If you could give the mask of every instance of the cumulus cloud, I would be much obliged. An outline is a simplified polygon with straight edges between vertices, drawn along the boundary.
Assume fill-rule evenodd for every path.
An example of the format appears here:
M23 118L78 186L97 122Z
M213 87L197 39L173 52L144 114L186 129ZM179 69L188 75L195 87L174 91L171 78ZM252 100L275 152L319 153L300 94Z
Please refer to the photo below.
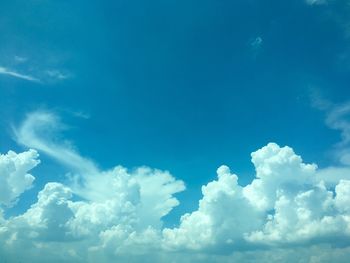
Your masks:
M27 173L39 163L38 157L38 153L34 150L29 150L29 151L18 154L10 150L6 155L0 155L0 204L8 206L12 205L23 192L31 188L33 182L35 178L31 174Z
M307 243L316 243L331 242L337 238L350 240L350 215L347 211L350 206L348 202L350 181L346 180L339 181L334 192L326 187L322 181L317 181L317 167L313 164L304 164L300 156L296 155L290 147L280 147L276 144L271 143L252 154L252 161L256 170L256 178L251 183L244 187L237 185L237 176L230 173L229 169L224 166L218 169L218 180L210 183L202 189L203 197L200 201L198 210L182 217L180 228L163 230L166 243L170 248L207 249L221 250L225 248L230 250L263 246L272 246L299 245Z
M222 249L228 247L240 247L246 243L243 236L244 233L257 228L262 224L262 217L260 211L254 208L244 196L242 187L238 185L237 181L238 177L234 174L232 174L227 166L221 166L217 171L218 179L202 187L203 198L199 202L199 207L197 211L182 216L180 226L174 229L164 229L163 233L166 248L171 249L188 248L186 249L200 250L212 247L218 249Z
M93 262L98 259L108 263L114 260L129 260L129 262L140 262L145 255L150 256L149 262L165 262L164 255L172 255L176 263L188 258L189 253L192 262L229 262L234 259L240 262L250 262L246 259L260 254L259 262L267 262L269 256L279 254L287 259L301 245L311 246L315 252L324 245L338 246L339 258L343 259L342 248L350 238L350 180L340 180L334 189L327 189L323 182L317 180L317 167L313 164L304 164L301 158L290 147L280 147L276 144L271 143L252 154L252 161L256 169L256 177L251 184L243 187L238 184L238 176L232 173L227 166L221 166L217 171L217 179L202 187L203 198L199 202L197 210L182 216L179 226L175 228L162 228L162 217L169 213L178 202L173 195L184 189L182 182L175 179L167 172L146 168L139 168L130 173L127 169L119 166L109 171L102 172L99 179L108 182L107 194L93 200L72 201L74 191L69 187L56 182L48 183L38 195L38 200L24 214L1 221L0 238L5 244L3 253L11 259L11 251L21 248L29 253L39 253L45 251L45 260L59 259L63 262ZM328 257L317 252L314 256L308 255L314 262L326 262ZM94 183L87 185L89 191L102 186ZM57 247L53 249L53 244L59 244L58 248L65 251L56 255Z
M129 170L120 165L102 172L93 162L83 157L68 144L59 143L57 131L64 128L58 117L49 112L37 112L28 115L26 120L16 130L17 138L21 143L48 154L67 167L81 174L79 188L72 182L67 185L57 182L49 182L38 194L37 201L23 214L7 218L0 214L0 253L4 259L10 261L30 259L37 262L219 262L327 262L331 259L337 262L346 262L349 251L350 233L350 181L338 175L329 185L323 181L315 164L307 164L289 147L270 143L250 155L256 172L254 181L245 186L239 185L237 176L225 164L217 169L217 179L202 187L202 197L199 201L197 209L183 215L177 227L169 228L163 227L163 217L180 203L174 196L185 188L183 182L174 178L169 172L145 167ZM19 159L32 160L21 168L20 176L30 178L23 175L38 163L35 151L28 151ZM22 185L23 181L15 180L9 189L20 189L9 200L16 198L31 184ZM4 178L10 178L12 169L3 171ZM67 154L76 160L75 164L65 158ZM15 153L10 153L6 158L14 159Z
M117 166L109 170L101 171L95 163L81 156L68 142L64 143L59 140L59 134L65 127L56 115L50 112L35 112L28 115L22 124L15 131L18 142L47 154L78 175L71 180L69 185L53 182L48 183L38 195L38 201L31 206L24 214L4 220L0 226L0 238L6 245L4 249L9 258L13 256L11 251L24 247L28 247L28 253L36 253L38 247L42 250L50 250L53 242L62 244L80 244L67 255L51 254L50 260L60 257L59 263L66 260L69 262L86 261L86 253L92 256L98 255L100 251L104 251L113 257L128 252L130 248L138 247L141 254L141 247L148 251L153 243L157 245L156 239L160 239L160 232L163 224L162 219L180 202L173 196L185 189L184 183L174 178L169 172L147 167L141 167L129 170L121 166ZM72 195L77 195L84 199L80 201L72 201ZM118 239L120 244L114 244Z

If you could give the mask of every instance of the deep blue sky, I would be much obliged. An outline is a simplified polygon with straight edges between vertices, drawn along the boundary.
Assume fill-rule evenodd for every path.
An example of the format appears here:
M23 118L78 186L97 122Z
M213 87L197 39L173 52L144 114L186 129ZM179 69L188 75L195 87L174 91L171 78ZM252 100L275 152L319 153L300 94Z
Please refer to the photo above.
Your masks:
M103 168L110 168L118 164L131 168L142 165L165 169L186 182L188 190L179 195L180 199L193 200L174 211L175 215L194 208L200 194L200 186L215 178L215 169L222 164L228 164L240 177L242 184L248 183L253 177L253 167L250 162L250 153L271 141L290 146L308 162L315 162L322 166L333 162L326 152L339 140L339 133L328 129L324 123L324 113L312 107L312 94L317 93L337 103L346 101L350 97L349 81L350 59L349 36L344 25L350 21L344 1L331 2L327 5L307 5L305 1L257 0L204 0L97 1L28 1L2 0L0 4L0 66L41 79L42 84L0 74L0 151L4 154L8 149L23 150L12 139L10 125L19 123L28 112L39 109L56 111L71 128L63 134L66 139L72 141L81 154L94 160ZM43 163L36 171L38 189L47 181L63 177L65 171L43 154ZM62 80L53 80L43 75L46 70L58 70L68 77ZM27 200L34 199L37 188L29 192ZM19 210L25 207L26 199L22 198ZM76 117L81 112L89 118ZM19 61L16 56L26 60Z

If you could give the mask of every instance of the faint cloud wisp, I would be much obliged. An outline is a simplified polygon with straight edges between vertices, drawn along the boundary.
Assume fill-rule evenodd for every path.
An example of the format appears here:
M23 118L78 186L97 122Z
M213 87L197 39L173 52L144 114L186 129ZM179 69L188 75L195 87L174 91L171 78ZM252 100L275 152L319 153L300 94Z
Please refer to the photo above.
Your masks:
M0 74L10 76L12 77L21 79L33 82L37 82L39 83L41 82L40 79L37 78L30 75L22 74L10 69L9 69L5 67L1 67L0 65Z

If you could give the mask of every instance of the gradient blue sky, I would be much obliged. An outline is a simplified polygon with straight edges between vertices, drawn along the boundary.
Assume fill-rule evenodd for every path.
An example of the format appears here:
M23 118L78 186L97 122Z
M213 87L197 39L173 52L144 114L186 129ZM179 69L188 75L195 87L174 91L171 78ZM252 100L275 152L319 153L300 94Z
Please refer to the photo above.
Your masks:
M61 136L72 143L81 155L92 159L104 170L119 164L130 168L144 165L170 171L175 177L186 182L187 190L177 195L181 204L166 217L166 225L175 225L181 215L196 208L202 185L214 179L216 168L223 164L229 165L234 172L240 175L239 182L246 186L254 177L254 167L250 161L250 153L271 142L291 146L308 163L315 162L321 167L339 164L331 149L341 140L339 131L328 128L325 122L327 112L315 107L314 102L323 99L337 105L348 102L350 95L350 14L349 1L343 0L311 3L304 0L287 1L275 0L174 0L90 1L2 0L0 4L0 152L5 154L9 149L20 151L27 149L16 142L12 128L22 122L30 111L44 110L56 113L68 127ZM49 181L64 181L67 169L43 153L40 158L43 163L35 169L35 187L24 194L17 206L9 209L5 214L15 215L26 210L36 198L36 193Z

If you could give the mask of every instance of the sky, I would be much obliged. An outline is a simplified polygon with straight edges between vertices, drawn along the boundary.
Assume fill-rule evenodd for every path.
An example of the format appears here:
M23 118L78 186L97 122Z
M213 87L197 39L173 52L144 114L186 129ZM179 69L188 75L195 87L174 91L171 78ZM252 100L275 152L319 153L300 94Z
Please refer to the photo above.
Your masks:
M33 262L174 262L294 262L302 263L347 262L350 249L350 0L183 0L115 1L1 0L0 6L0 256L6 263Z

